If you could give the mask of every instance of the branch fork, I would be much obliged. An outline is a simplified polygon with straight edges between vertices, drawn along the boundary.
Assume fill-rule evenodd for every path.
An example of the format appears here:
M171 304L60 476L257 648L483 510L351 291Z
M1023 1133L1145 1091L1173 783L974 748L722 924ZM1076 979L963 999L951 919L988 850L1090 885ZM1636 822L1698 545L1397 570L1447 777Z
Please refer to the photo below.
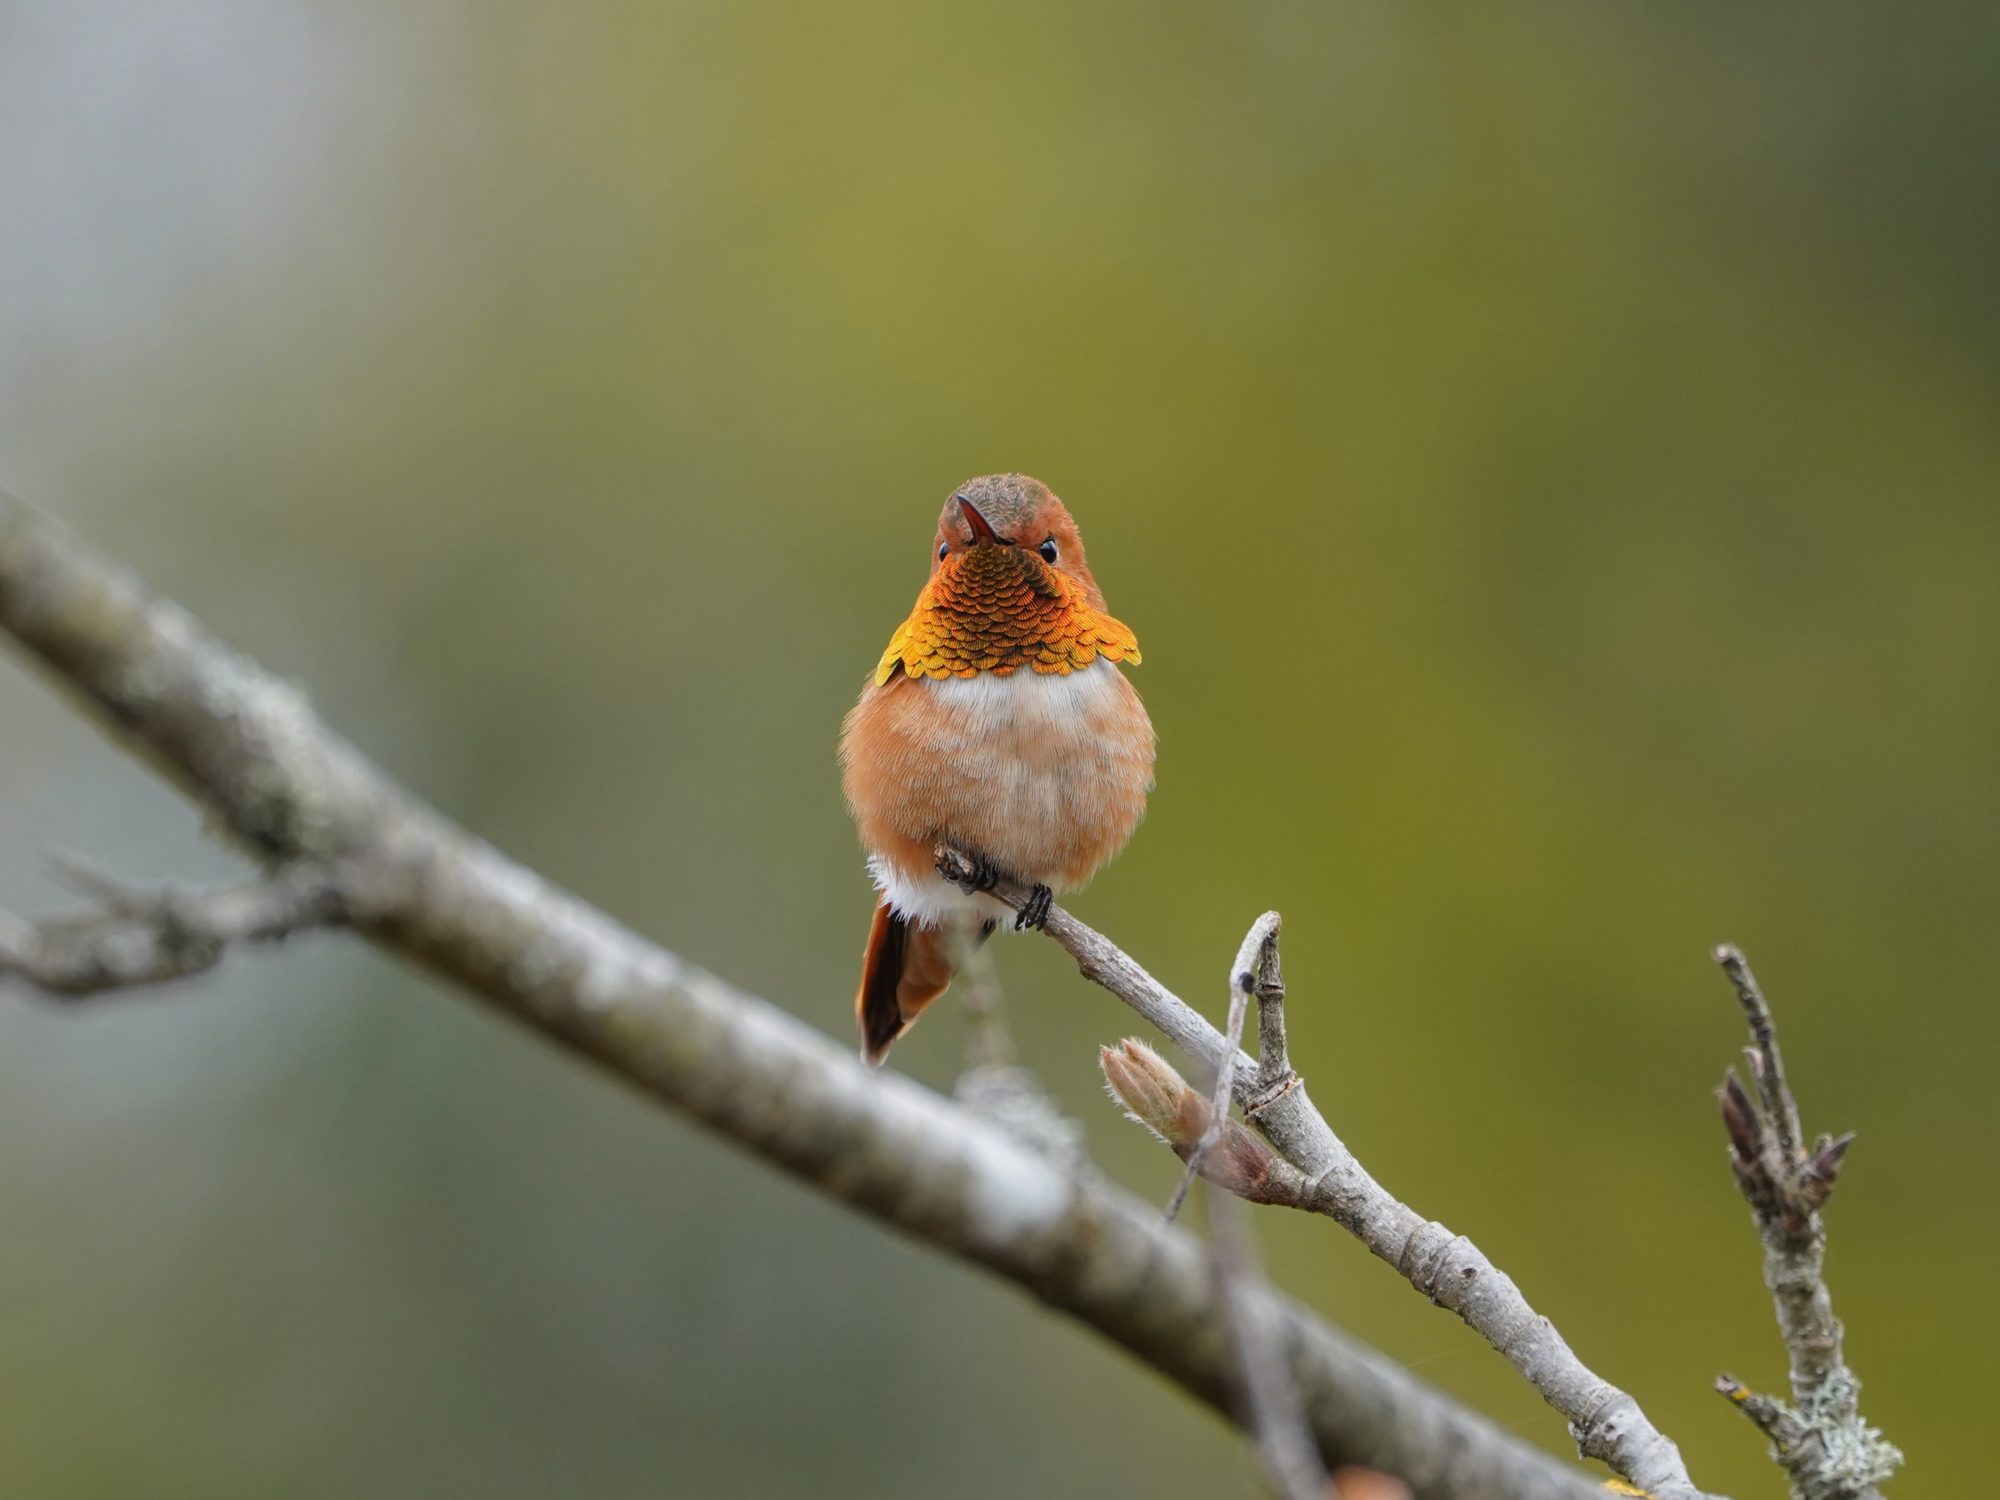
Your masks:
M1107 940L1058 907L1051 909L1045 931L1075 957L1083 974L1110 989L1216 1073L1215 1099L1205 1100L1146 1048L1166 1075L1152 1083L1164 1095L1200 1100L1199 1114L1179 1114L1179 1138L1142 1119L1190 1164L1182 1185L1196 1172L1226 1189L1236 1171L1206 1169L1218 1154L1233 1163L1243 1152L1228 1130L1248 1131L1225 1118L1231 1096L1277 1155L1306 1179L1295 1202L1287 1179L1262 1173L1255 1201L1276 1202L1322 1214L1353 1233L1430 1300L1452 1311L1489 1342L1564 1417L1581 1456L1598 1459L1655 1500L1704 1500L1674 1443L1655 1427L1634 1398L1584 1365L1550 1321L1536 1312L1516 1285L1469 1240L1406 1206L1375 1181L1319 1113L1289 1061L1284 1016L1285 991L1278 956L1279 918L1268 912L1251 926L1231 971L1229 1032L1219 1033ZM1239 1047L1246 1003L1254 994L1259 1006L1259 1058L1252 1060ZM1026 889L1003 878L988 892L1012 907L1027 897ZM1136 1116L1115 1074L1118 1063L1107 1060L1105 1070L1115 1096ZM1286 1183L1282 1196L1264 1186L1274 1180ZM1196 1135L1188 1122L1197 1117L1203 1124ZM1229 1141L1226 1156L1213 1148Z
M1826 1238L1821 1212L1838 1180L1854 1134L1820 1135L1807 1147L1795 1097L1788 1081L1769 1004L1741 951L1724 944L1713 955L1736 991L1752 1041L1743 1051L1749 1086L1731 1069L1717 1093L1735 1179L1753 1215L1765 1253L1764 1271L1789 1359L1793 1403L1753 1390L1725 1373L1715 1384L1773 1443L1773 1458L1787 1474L1795 1500L1878 1500L1878 1487L1900 1467L1902 1454L1859 1416L1860 1381L1844 1362L1842 1325L1834 1315L1823 1273Z

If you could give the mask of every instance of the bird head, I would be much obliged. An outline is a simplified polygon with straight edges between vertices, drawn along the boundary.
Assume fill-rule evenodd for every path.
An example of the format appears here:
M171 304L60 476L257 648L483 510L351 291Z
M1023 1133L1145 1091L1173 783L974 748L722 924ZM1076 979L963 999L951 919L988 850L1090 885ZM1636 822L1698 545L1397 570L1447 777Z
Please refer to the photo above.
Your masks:
M1103 597L1087 565L1078 527L1065 504L1039 480L1018 473L975 478L957 487L945 503L933 541L932 577L985 548L1002 549L977 560L983 569L1006 568L1030 579L1040 576L1035 563L1077 582L1095 608L1104 608Z
M1021 474L1004 474L973 479L955 489L945 504L932 545L931 576L909 619L897 631L877 668L876 681L885 684L901 670L914 677L971 676L983 670L1005 675L1025 666L1039 673L1068 673L1099 658L1139 661L1133 632L1105 612L1104 598L1089 570L1076 524L1062 501L1041 482Z

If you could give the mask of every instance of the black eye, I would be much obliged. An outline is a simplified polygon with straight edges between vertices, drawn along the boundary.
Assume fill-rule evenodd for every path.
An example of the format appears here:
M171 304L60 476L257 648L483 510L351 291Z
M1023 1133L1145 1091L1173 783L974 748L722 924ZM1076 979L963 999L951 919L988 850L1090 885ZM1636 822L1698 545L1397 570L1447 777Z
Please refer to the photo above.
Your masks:
M1057 561L1058 553L1057 545L1052 537L1044 540L1037 549L1040 556L1045 562L1052 565Z
M937 555L940 561L944 560L948 553L949 547L949 543L940 543Z

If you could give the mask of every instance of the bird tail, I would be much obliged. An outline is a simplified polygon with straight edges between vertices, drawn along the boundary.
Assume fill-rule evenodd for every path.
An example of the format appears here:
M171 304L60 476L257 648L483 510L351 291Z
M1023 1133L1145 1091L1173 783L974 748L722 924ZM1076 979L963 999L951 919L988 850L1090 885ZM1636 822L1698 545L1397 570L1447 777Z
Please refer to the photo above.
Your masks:
M870 930L856 1002L863 1060L870 1066L879 1066L894 1042L948 986L954 974L950 945L951 934L945 929L911 925L885 901L877 907Z

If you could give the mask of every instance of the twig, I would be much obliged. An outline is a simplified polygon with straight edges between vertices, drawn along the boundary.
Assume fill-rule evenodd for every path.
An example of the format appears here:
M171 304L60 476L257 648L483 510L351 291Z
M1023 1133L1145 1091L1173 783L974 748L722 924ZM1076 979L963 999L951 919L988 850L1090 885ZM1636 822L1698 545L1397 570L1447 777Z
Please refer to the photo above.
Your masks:
M1281 919L1276 912L1267 912L1252 925L1231 968L1225 1041L1215 1073L1207 1127L1186 1160L1181 1176L1163 1212L1167 1222L1174 1221L1207 1157L1222 1137L1234 1097L1234 1078L1249 1002L1268 954L1274 955ZM1280 1018L1278 1046L1282 1052L1282 1022ZM1260 1005L1260 1029L1265 1013Z
M1241 1289L1261 1283L1252 1237L1236 1194L1211 1179L1204 1192L1210 1277L1225 1338L1238 1375L1244 1425L1251 1431L1271 1489L1283 1500L1326 1500L1330 1478L1313 1447L1294 1386L1274 1334L1257 1309L1245 1304ZM1282 1009L1283 982L1277 978L1277 947L1282 918L1269 911L1252 923L1230 969L1227 1042L1209 1103L1210 1118L1184 1168L1182 1193L1224 1135L1233 1101L1233 1067L1252 993L1259 997L1260 1072L1269 1073L1275 1057L1282 1067L1285 1050Z
M1409 1208L1375 1181L1322 1117L1279 1050L1266 1056L1283 1070L1275 1079L1105 937L1060 907L1052 907L1043 930L1075 959L1082 974L1111 991L1206 1067L1218 1069L1231 1053L1234 1094L1249 1120L1310 1183L1303 1206L1331 1217L1397 1270L1424 1296L1454 1312L1498 1350L1566 1421L1582 1456L1602 1461L1635 1486L1662 1500L1698 1500L1702 1493L1692 1482L1676 1445L1652 1424L1634 1398L1586 1367L1548 1319L1536 1313L1515 1284L1470 1241ZM950 880L970 879L972 864L955 850L939 850L937 868ZM1263 1009L1283 1006L1283 988L1273 943ZM1030 895L1024 886L1003 878L988 893L1016 910Z
M209 809L220 826L261 859L365 862L370 899L352 914L356 933L419 964L818 1188L932 1245L990 1270L1106 1335L1205 1401L1226 1404L1229 1372L1214 1338L1215 1309L1198 1246L1134 1197L1064 1171L905 1077L866 1073L838 1043L642 938L458 828L398 786L320 723L298 692L217 643L180 609L158 600L55 524L0 493L0 629L12 634L107 726ZM1257 1291L1250 1296L1282 1330L1294 1377L1323 1458L1402 1474L1424 1500L1599 1500L1595 1485L1287 1301Z
M1243 1291L1262 1282L1240 1200L1228 1190L1206 1182L1204 1189L1210 1282L1226 1344L1237 1375L1240 1393L1239 1419L1252 1436L1271 1489L1283 1500L1327 1500L1329 1477L1314 1446L1281 1345L1261 1309L1247 1300Z
M47 995L69 1001L187 979L214 969L234 946L276 942L302 932L341 924L346 919L347 901L341 883L329 872L318 867L294 869L244 883L202 890L165 887L149 891L116 882L69 858L59 864L69 883L82 888L98 902L97 909L31 923L0 909L0 980L17 979Z
M1842 1325L1834 1315L1823 1273L1826 1239L1821 1209L1830 1196L1854 1135L1820 1136L1808 1152L1794 1095L1786 1078L1771 1010L1744 956L1726 944L1713 954L1736 990L1753 1042L1744 1050L1756 1097L1730 1071L1718 1093L1735 1179L1750 1205L1765 1251L1764 1271L1789 1359L1792 1405L1752 1390L1725 1374L1715 1384L1773 1443L1773 1459L1786 1471L1796 1500L1877 1500L1880 1485L1901 1465L1902 1454L1859 1416L1860 1380L1844 1362Z
M1281 970L1278 945L1280 923L1275 912L1266 915L1271 922L1268 938L1259 945L1255 981L1259 1019L1259 1058L1258 1093L1260 1104L1268 1101L1267 1095L1288 1088L1298 1080L1289 1063L1284 1004L1286 993Z
M1088 1159L1082 1124L1064 1114L1031 1070L1017 1064L1004 1013L1002 995L990 950L976 940L974 931L960 927L951 931L955 989L960 987L969 1025L966 1065L953 1085L953 1097L976 1114L1038 1152L1062 1164L1080 1168Z
M948 933L957 991L968 1020L967 1069L973 1071L1012 1066L1016 1055L990 950L963 926L953 926Z

